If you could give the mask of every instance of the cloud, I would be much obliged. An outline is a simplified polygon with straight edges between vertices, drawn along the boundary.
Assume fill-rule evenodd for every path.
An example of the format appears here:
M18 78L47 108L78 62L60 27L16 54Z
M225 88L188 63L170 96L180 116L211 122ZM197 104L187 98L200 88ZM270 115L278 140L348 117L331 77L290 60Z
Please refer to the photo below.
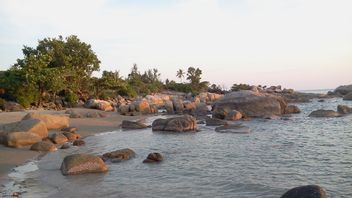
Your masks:
M119 70L126 75L134 62L138 63L143 70L149 67L158 67L165 78L175 79L175 72L179 67L197 66L203 69L205 79L217 83L230 85L236 82L270 84L274 83L295 88L317 87L323 84L328 87L347 82L346 72L352 73L351 63L352 45L352 13L349 9L352 5L350 0L299 0L295 1L285 0L240 0L236 1L224 0L204 0L144 1L74 0L49 1L45 0L0 0L0 7L0 38L1 65L11 65L19 55L22 44L35 46L37 39L51 36L77 34L82 40L91 44L102 61L102 69ZM301 75L308 79L304 82L295 80ZM326 77L330 73L332 80L326 84ZM312 75L311 71L319 71L319 74ZM331 72L340 70L345 72Z

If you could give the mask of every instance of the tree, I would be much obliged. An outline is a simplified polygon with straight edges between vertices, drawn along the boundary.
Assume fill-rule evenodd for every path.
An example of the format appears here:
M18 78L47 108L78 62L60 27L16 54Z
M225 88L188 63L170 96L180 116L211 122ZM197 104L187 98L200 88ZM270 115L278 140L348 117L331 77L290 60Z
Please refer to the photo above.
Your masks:
M185 72L181 69L180 68L177 72L176 76L180 79L181 82L181 84L185 75Z
M189 80L191 84L191 85L195 86L199 85L201 78L202 72L199 68L189 67L188 69L187 76L187 80Z

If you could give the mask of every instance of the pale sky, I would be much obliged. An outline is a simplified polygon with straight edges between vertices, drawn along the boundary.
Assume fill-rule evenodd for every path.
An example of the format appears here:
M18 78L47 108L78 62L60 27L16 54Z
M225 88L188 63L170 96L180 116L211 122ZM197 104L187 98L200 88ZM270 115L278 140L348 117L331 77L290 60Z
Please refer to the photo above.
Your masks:
M279 85L300 90L307 89L334 88L342 84L352 84L352 0L347 0L0 0L0 70L8 69L22 54L21 50L23 45L35 47L39 38L76 35L82 40L90 44L102 62L101 70L119 70L125 77L134 63L138 63L139 69L158 68L164 80L167 78L176 80L176 71L180 68L186 69L189 65L203 69L203 80L229 87L234 83L241 83L271 85Z

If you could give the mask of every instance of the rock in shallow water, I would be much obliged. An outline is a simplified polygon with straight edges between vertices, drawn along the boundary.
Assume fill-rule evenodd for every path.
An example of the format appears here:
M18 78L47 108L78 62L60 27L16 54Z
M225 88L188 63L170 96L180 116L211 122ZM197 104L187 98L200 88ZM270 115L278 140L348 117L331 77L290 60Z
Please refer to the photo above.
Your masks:
M99 173L108 171L108 169L104 162L100 157L88 154L73 154L75 155L70 155L65 157L62 163L61 167L61 171L63 175L74 175L90 173Z
M114 162L118 162L128 160L136 156L135 152L131 149L127 148L125 149L117 150L115 151L103 154L102 159L105 161L110 160Z
M316 185L309 185L305 186L302 186L294 188L288 191L283 195L282 194L281 198L327 198L327 194L325 190L321 187Z
M30 149L30 150L37 151L48 152L52 152L57 150L56 146L52 143L48 141L42 141L32 145Z
M239 134L250 133L250 128L245 126L239 125L224 125L226 126L221 126L216 128L215 131L221 133L235 133Z
M155 131L161 131L180 132L197 132L197 125L196 120L194 117L186 115L186 116L170 118L166 119L158 119L153 122L152 126L152 130Z
M215 118L211 118L207 117L206 120L206 126L217 126L226 125L228 124L227 121L226 121L219 119Z
M340 115L339 113L332 110L325 110L322 109L314 111L308 115L310 116L308 117L339 117Z
M122 123L121 127L124 129L143 129L148 127L147 125L138 121L132 121L124 120Z
M345 105L338 105L337 109L338 113L343 114L348 114L352 113L352 108Z
M73 142L73 146L84 146L85 145L85 141L83 140L76 140Z
M163 156L159 153L150 153L147 157L143 162L144 163L155 163L163 161Z

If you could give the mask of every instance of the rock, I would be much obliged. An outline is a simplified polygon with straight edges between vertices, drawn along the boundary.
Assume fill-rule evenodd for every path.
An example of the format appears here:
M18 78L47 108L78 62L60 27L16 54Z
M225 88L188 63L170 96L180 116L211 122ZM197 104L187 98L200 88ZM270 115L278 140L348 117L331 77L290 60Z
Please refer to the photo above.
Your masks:
M325 102L325 100L323 99L319 99L318 102Z
M104 111L113 111L114 109L110 102L102 100L100 100L91 99L86 102L85 107L93 109L98 109Z
M348 114L352 113L352 108L345 105L338 105L337 108L337 112L341 114Z
M76 140L73 142L73 146L84 146L85 145L85 141L83 140Z
M174 108L174 106L172 101L166 101L164 105L165 108L167 112L167 114L174 114L175 113Z
M63 135L67 137L66 138L69 140L67 141L72 141L80 139L82 137L78 134L69 132L64 132Z
M225 121L220 119L215 118L211 118L207 117L206 120L206 126L217 126L226 125L229 124Z
M68 127L66 128L62 128L61 131L65 132L76 133L77 129L76 127Z
M231 111L226 115L225 119L228 120L234 121L239 120L242 118L242 115L239 111L233 110Z
M343 97L343 100L352 100L352 92L349 92L348 94Z
M61 171L63 175L73 175L91 173L99 173L108 171L107 167L101 158L93 155L85 154L75 154L67 156L66 156L63 161L61 167Z
M281 198L327 198L327 194L325 190L321 187L316 185L309 185L305 186L302 186L291 189L281 196Z
M64 128L69 126L69 118L65 116L58 116L46 114L41 114L36 112L32 112L30 113L29 113L25 116L24 116L22 120L37 119L43 121L46 125L48 130L49 129L59 129Z
M285 109L285 114L296 114L301 112L299 108L297 106L293 105L288 105Z
M5 102L3 106L4 111L9 112L19 111L23 111L25 109L21 106L23 105L17 104L19 103L8 101L10 102Z
M97 112L87 112L85 116L88 118L100 118L100 114Z
M118 111L119 111L121 115L125 115L129 113L129 105L120 105L118 109Z
M23 147L32 145L38 142L42 141L42 138L36 134L27 132L11 132L13 133L9 133L6 138L6 145L10 147L20 148Z
M216 132L225 133L236 133L241 134L246 133L250 133L250 128L245 126L239 125L227 125L223 126L220 126L215 129Z
M182 100L177 98L173 98L172 102L173 104L173 108L175 112L175 113L180 114L182 114L184 109L183 102Z
M339 117L340 115L339 113L332 110L325 110L322 109L314 111L309 114L309 117Z
M27 120L22 120L18 122L12 123L7 124L0 126L0 131L2 131L6 133L13 132L26 132L33 133L38 135L42 138L44 138L48 136L48 130L46 125L43 121L36 119L31 119Z
M163 156L159 153L150 153L147 157L143 162L144 163L155 163L163 161Z
M124 129L142 129L147 128L147 125L141 122L135 121L137 122L132 121L124 120L123 119L121 127Z
M64 135L60 133L55 133L57 134L53 134L51 138L52 142L56 144L62 144L67 142L68 140L68 138Z
M195 114L197 116L207 116L210 112L206 104L204 103L199 103L196 105Z
M337 87L334 91L335 94L346 95L351 92L352 92L352 84L350 85L345 85Z
M103 154L103 159L105 159L104 161L108 160L106 159L112 160L116 162L117 161L123 161L128 160L132 158L136 155L134 151L130 149L126 148L126 149L117 150L115 151Z
M60 149L69 149L70 148L70 144L68 143L66 143L62 145Z
M72 118L83 118L84 116L80 113L73 111L71 112L69 117Z
M52 143L48 141L41 141L36 143L31 146L30 150L36 151L49 152L57 151L57 150L56 146Z
M195 132L197 131L197 127L196 120L195 118L191 116L185 115L186 116L170 118L166 119L159 119L155 120L152 124L152 130L155 131L163 131L182 132L186 132L191 131Z
M221 99L214 103L214 112L217 112L222 109L227 110L227 109L232 110L236 110L242 113L243 117L257 117L261 118L273 115L281 116L280 115L284 114L287 104L285 100L281 97L270 94L262 93L258 93L251 91L245 90L233 92L226 95Z
M148 102L149 101L143 100L139 101L134 102L135 108L136 106L136 111L141 113L144 114L149 114L151 111L150 106Z
M213 118L222 119L222 120L225 119L231 110L230 108L224 107L226 108L218 107L214 109L212 113L212 116Z

